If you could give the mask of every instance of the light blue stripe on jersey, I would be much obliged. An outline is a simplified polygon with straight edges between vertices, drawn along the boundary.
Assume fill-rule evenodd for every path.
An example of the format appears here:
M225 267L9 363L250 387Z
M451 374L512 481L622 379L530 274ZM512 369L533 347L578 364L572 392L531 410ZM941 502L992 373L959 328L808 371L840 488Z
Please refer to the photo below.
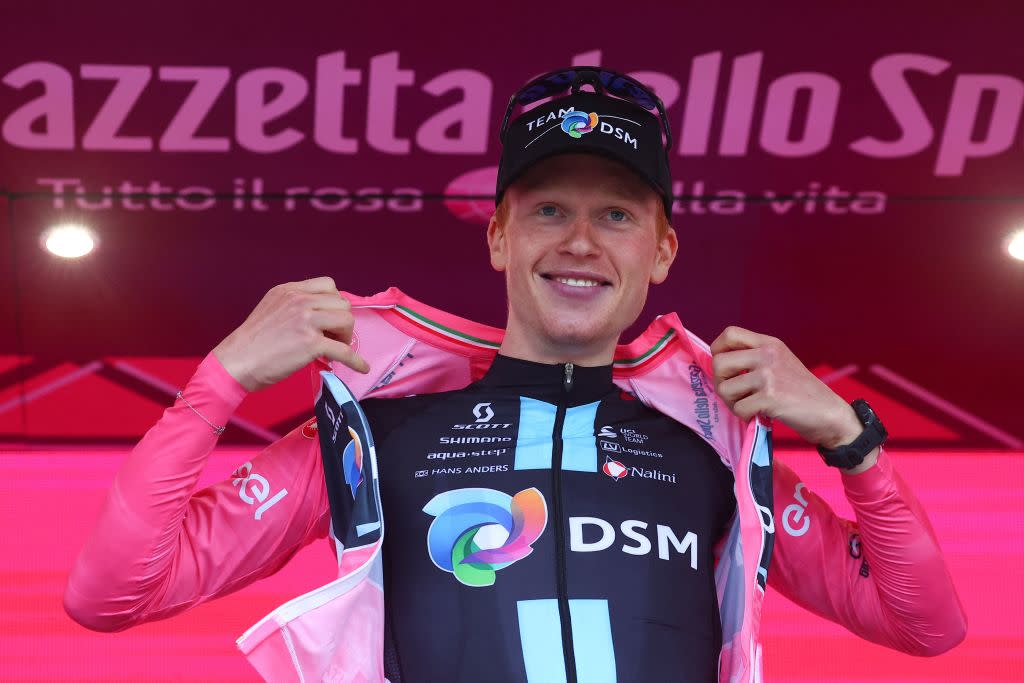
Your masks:
M556 414L556 406L545 402L521 396L518 431L515 452L514 470L537 469L550 469L552 464L552 437Z
M552 439L557 409L555 405L526 397L520 397L520 409L514 469L550 469L552 465ZM599 401L584 405L568 408L562 425L563 457L562 470L597 472L597 452L594 428Z
M517 601L520 635L527 679L529 683L563 683L566 679L557 599ZM611 632L608 600L569 600L577 679L586 683L616 683L614 648Z
M380 522L371 522L373 523L362 524L356 526L356 530L357 536L362 536L373 531L375 531L381 527Z
M569 602L577 677L579 681L589 683L616 683L616 674L613 640L610 625L609 605L607 600L587 599L573 599Z
M520 635L525 668L528 683L565 683L566 679L559 614L557 600L550 599L517 601Z
M589 472L596 472L598 463L595 430L595 423L599 401L567 409L562 429L563 449L562 469Z
M752 463L757 466L762 467L769 467L771 464L771 457L772 453L768 443L768 436L769 432L763 427L758 424L755 435L755 442L752 455Z

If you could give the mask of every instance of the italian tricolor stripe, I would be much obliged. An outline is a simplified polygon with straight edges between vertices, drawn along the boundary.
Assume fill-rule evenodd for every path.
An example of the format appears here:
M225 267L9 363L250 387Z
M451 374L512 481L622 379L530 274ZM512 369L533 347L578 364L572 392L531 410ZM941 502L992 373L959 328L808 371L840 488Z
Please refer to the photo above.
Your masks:
M438 335L476 347L497 350L501 344L490 341L469 335L431 320L413 310L401 305L396 305L395 310L414 323Z
M664 349L675 335L675 330L670 329L648 350L639 356L628 359L615 359L614 366L618 368L636 368L652 360L658 353Z
M490 350L496 350L500 347L500 343L473 336L432 320L412 309L401 305L396 305L394 310L417 326L442 337L473 347ZM639 367L650 361L660 352L664 349L676 334L676 330L670 329L647 351L636 357L614 360L614 367L622 369L629 369Z

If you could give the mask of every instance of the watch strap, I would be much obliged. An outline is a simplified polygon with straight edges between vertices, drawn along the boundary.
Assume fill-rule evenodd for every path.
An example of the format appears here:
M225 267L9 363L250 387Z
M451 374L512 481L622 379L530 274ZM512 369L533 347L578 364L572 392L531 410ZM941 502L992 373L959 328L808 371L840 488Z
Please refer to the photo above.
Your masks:
M887 439L888 434L877 415L864 399L858 399L850 403L858 417L864 427L860 435L850 443L833 449L826 449L819 445L817 449L819 454L827 465L845 469L849 469L860 465L870 452L883 443Z

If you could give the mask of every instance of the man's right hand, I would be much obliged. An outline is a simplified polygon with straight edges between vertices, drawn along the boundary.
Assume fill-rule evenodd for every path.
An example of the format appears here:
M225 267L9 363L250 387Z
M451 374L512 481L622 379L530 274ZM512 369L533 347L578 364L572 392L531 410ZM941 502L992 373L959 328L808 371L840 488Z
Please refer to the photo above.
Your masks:
M246 320L214 349L213 353L229 373L249 391L262 389L284 379L319 357L338 361L359 372L368 373L369 365L351 347L354 323L350 302L340 295L332 278L326 276L274 286L263 298Z

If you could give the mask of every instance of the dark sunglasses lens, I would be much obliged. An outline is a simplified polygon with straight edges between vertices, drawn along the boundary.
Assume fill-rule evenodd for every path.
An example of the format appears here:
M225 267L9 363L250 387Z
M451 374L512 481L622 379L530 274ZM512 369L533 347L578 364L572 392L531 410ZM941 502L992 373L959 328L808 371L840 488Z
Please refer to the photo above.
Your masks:
M655 100L651 92L632 80L619 76L614 76L606 82L606 86L611 94L630 100L643 107L651 110L656 108Z
M502 127L502 141L515 104L525 106L545 98L559 94L571 87L578 74L577 69L569 69L544 75L525 86L515 95L509 105ZM602 70L583 69L583 73L596 74L604 88L612 95L629 100L651 111L658 109L661 114L662 122L667 139L671 142L671 134L668 128L668 124L657 104L657 97L650 90L633 79L616 73Z
M566 70L541 77L523 88L516 97L516 102L521 105L527 105L539 100L559 93L570 87L577 74L574 70Z
M520 105L524 106L544 98L558 94L567 89L571 86L577 75L576 70L566 70L546 75L525 86L516 96L515 101ZM651 92L631 79L606 71L601 71L599 75L600 81L611 94L630 100L647 109L652 110L656 108L655 100Z

